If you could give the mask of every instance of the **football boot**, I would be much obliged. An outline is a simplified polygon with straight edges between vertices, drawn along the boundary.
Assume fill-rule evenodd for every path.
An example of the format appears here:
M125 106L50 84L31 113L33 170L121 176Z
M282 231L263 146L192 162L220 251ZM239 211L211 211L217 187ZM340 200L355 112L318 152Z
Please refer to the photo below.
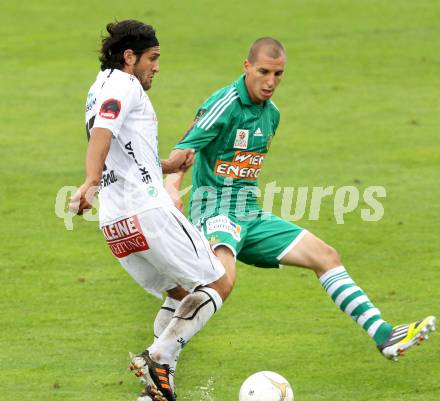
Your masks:
M436 319L434 316L429 316L422 320L408 324L399 325L394 327L388 339L382 344L377 346L379 350L386 358L397 361L399 357L404 355L406 351L415 345L420 345L421 343L429 338L429 333L435 331Z

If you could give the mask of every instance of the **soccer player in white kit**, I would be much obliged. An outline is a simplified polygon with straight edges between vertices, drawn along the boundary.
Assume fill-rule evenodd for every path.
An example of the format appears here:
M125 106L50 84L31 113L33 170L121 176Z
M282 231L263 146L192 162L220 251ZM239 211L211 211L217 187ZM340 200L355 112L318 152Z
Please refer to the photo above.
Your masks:
M193 163L193 150L174 150L167 159L161 161L158 154L157 119L152 105L145 91L150 89L154 75L159 71L160 48L153 27L134 20L126 20L107 25L108 36L102 40L101 69L88 94L86 106L86 125L89 141L86 159L86 179L71 200L70 208L79 214L92 207L93 196L99 190L99 212L100 226L112 252L132 278L147 291L159 297L166 291L170 296L168 302L173 305L173 289L182 288L189 292L173 313L173 317L167 325L154 324L156 339L152 345L133 359L130 367L146 386L143 399L161 400L162 395L169 401L176 400L169 364L174 366L183 347L204 325L221 306L231 289L223 267L204 238L186 219L175 206L163 186L162 173L184 171Z

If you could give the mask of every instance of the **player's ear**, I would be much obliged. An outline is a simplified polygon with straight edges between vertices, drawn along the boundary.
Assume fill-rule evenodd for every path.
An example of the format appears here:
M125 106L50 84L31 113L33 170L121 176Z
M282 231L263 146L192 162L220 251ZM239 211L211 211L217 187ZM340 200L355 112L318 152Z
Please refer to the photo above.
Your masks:
M134 53L132 49L126 49L123 54L125 64L129 66L135 65L137 57Z
M245 59L243 63L243 67L245 72L247 72L251 65L251 64L248 59Z

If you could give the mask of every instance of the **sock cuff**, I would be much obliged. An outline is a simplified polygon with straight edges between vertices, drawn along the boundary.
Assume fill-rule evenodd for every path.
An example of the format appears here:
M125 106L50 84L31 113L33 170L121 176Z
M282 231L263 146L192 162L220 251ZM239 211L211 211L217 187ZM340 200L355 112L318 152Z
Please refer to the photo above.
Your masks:
M340 274L346 272L346 271L345 267L341 265L342 266L340 266L333 268L322 275L319 279L320 283L323 284L324 284L325 281L334 276L338 274Z
M206 294L211 300L214 306L214 309L216 313L219 309L220 309L223 304L223 301L221 297L218 292L214 289L210 287L201 287L197 289L193 292L202 292Z
M168 296L163 303L161 308L166 309L171 309L175 310L179 305L181 301L175 299Z

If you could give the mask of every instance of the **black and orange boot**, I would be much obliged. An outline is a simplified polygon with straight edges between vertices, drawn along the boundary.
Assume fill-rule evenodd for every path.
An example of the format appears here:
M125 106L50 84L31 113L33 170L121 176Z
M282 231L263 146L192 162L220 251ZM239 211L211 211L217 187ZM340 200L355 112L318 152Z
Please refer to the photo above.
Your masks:
M138 401L166 401L166 399L162 394L157 388L156 386L147 385L142 391L137 400Z
M162 395L166 401L176 401L176 397L170 382L170 369L168 364L160 364L152 360L149 355L149 351L146 350L133 358L129 367L142 382L147 385L147 391L155 391L156 390L162 394L155 393L156 398ZM149 384L152 387L148 387Z

